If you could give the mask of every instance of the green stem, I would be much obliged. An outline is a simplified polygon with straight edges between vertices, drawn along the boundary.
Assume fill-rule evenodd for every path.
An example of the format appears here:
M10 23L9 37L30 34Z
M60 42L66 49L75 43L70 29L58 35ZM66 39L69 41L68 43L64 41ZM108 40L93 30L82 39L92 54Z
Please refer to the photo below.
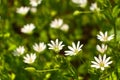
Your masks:
M36 72L44 72L55 71L60 70L58 69L50 69L48 70L36 70Z
M68 68L73 75L74 76L74 80L78 80L78 75L76 70L72 64L70 62L70 60L69 62L66 58L65 60L67 61L68 67Z
M114 40L116 44L116 39L117 37L116 38L117 34L117 30L116 32L117 29L115 25L114 23Z

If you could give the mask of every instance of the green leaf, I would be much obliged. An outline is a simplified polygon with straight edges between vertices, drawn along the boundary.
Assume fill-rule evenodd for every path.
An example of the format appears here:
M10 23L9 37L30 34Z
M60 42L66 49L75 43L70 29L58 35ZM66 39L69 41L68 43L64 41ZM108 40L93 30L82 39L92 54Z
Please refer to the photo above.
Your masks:
M118 18L117 18L115 22L115 26L120 26L120 17Z
M117 77L113 71L112 76L112 78L115 80L117 80Z
M117 5L113 8L112 15L114 18L118 16L120 12L120 10L119 5Z

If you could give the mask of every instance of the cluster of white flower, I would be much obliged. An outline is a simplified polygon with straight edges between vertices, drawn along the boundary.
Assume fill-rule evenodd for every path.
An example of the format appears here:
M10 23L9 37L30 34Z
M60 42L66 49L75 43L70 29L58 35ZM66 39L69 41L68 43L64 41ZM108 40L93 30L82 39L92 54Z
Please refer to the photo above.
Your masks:
M24 58L24 62L30 64L34 63L34 62L36 58L36 53L34 53L28 54L27 52L26 56L22 57ZM40 53L46 49L46 44L45 46L44 42L40 42L39 44L35 43L33 46L33 48L36 52ZM13 53L14 56L20 56L24 54L25 53L25 49L24 46L19 46L18 49L17 47Z
M86 0L72 0L72 2L83 8L85 8L87 5L88 1ZM96 2L94 3L92 3L90 7L90 10L93 11L100 11L100 7L99 9Z
M40 4L41 4L42 0L30 0L30 5L33 7L25 7L27 6L23 7L23 6L19 8L18 7L16 11L18 14L25 15L29 12L30 9L31 11L31 12L35 13L37 11L36 7ZM22 27L21 30L22 33L31 34L34 29L35 29L35 25L32 23L30 24L24 25L23 29Z
M97 35L97 39L101 41L101 42L104 42L104 44L102 43L101 47L100 45L95 46L97 47L95 48L101 53L103 54L100 55L99 55L98 59L97 57L94 57L95 61L91 61L92 64L91 67L94 67L98 69L99 68L102 70L106 69L105 68L105 67L109 67L109 64L113 63L111 62L113 61L109 61L111 57L106 58L108 57L105 56L107 55L102 53L105 53L106 49L107 51L107 45L105 45L105 42L107 42L113 39L114 37L114 35L108 36L107 33L107 30L104 35L104 33L100 31L100 34ZM104 56L100 56L102 55Z
M37 7L40 3L41 5L42 0L30 0L30 5L34 7Z
M87 4L87 0L73 0L71 1L79 6L84 8Z
M82 43L81 45L79 40L76 46L74 42L73 41L72 46L68 46L69 50L65 51L65 55L68 56L68 55L71 56L76 55L80 52L83 45ZM48 43L49 48L48 49L52 50L58 53L61 49L62 50L65 45L63 45L63 42L58 40L57 38L55 41L51 40L51 43ZM37 56L36 57L36 53L29 53L31 54L27 53L26 56L22 57L25 59L23 61L28 64L30 64L34 63ZM36 42L33 46L34 51L37 51L35 52L40 53L46 49L46 44L44 42L41 42L37 44ZM14 56L18 56L23 55L23 54L25 51L25 50L24 46L20 46L17 48L16 49L13 53Z
M68 31L69 29L69 25L63 23L63 19L59 18L57 19L55 19L51 22L50 27L52 28L59 29L63 31Z
M29 12L29 10L34 13L38 10L36 8L40 3L41 5L42 0L30 0L30 5L33 7L25 7L27 6L23 7L23 6L19 8L18 7L16 11L18 14L25 15Z

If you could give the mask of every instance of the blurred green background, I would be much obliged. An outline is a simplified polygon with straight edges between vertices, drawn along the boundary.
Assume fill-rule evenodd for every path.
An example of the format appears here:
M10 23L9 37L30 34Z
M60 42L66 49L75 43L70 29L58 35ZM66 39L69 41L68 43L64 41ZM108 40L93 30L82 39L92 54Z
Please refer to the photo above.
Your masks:
M76 70L78 72L79 80L96 80L97 76L91 76L94 74L90 74L90 62L97 53L96 48L96 44L97 44L101 43L96 39L96 35L97 35L99 31L110 31L110 33L113 33L113 29L114 25L119 25L119 21L120 21L119 15L115 12L116 18L110 16L114 14L113 10L116 5L120 6L119 2L120 2L119 0L88 0L87 6L84 8L79 7L70 0L42 0L42 3L37 6L37 12L33 13L29 11L25 16L19 15L21 14L16 13L16 9L22 6L26 6L30 7L29 0L1 0L0 3L0 80L76 80L71 77L72 75L67 69L66 62L60 63L56 63L53 58L57 54L52 51L47 49L43 52L37 55L37 58L34 64L30 65L24 63L23 61L23 57L24 55L19 57L13 56L12 52L20 45L24 45L26 50L25 54L28 53L34 52L32 48L32 45L36 42L45 42L46 44L50 42L50 40L54 40L58 38L60 40L66 45L63 50L60 51L60 56L64 56L64 50L66 50L68 45L71 45L73 41L74 42L81 41L81 43L85 45L84 46L81 53L76 56L70 57L65 56L66 58L70 59L70 62ZM65 32L58 29L54 29L50 27L50 23L56 18L60 18L63 19L64 23L68 24L69 28L68 32ZM24 68L29 66L33 67L39 70L49 69L58 67L59 66L61 70L60 71L56 71L39 73L26 71ZM25 25L30 23L33 23L36 27L32 34L28 35L21 32L20 29ZM84 12L86 11L90 11L89 9L90 5L95 2L99 3L98 4L98 7L102 10L101 12L79 13L77 15L76 11ZM118 26L118 30L120 29ZM116 20L116 24L115 23Z

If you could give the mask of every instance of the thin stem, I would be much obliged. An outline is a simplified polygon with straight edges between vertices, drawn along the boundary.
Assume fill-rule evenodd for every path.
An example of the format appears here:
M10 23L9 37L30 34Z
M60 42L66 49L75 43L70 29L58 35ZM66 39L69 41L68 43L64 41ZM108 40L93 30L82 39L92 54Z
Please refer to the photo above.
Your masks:
M116 29L117 29L114 23L114 40L116 43L116 37L117 39L116 35L117 37L117 33Z
M70 61L68 61L65 57L66 62L67 60L68 68L72 74L73 74L75 79L73 80L78 80L78 75L76 70L72 64L71 65Z
M79 13L95 13L92 11L82 11ZM97 11L95 12L100 12L104 10L99 10L101 11Z
M36 70L36 72L44 72L55 71L60 70L58 69L50 69L48 70Z

